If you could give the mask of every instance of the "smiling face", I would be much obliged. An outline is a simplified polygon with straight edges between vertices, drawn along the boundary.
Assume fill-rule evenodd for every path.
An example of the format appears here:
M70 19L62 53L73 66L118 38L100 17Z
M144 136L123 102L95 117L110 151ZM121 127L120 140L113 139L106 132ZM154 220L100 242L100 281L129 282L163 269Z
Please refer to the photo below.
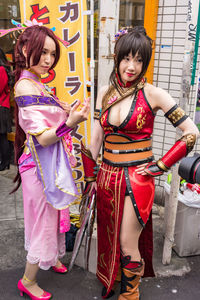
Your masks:
M42 52L39 62L37 65L33 65L32 58L31 56L30 63L31 67L30 68L32 71L39 75L41 75L47 73L55 61L56 51L56 45L53 39L48 36L46 36Z
M130 52L129 55L124 57L121 61L119 65L119 73L122 81L125 85L127 82L131 82L137 79L141 73L142 71L143 63L142 58L137 52L134 58Z

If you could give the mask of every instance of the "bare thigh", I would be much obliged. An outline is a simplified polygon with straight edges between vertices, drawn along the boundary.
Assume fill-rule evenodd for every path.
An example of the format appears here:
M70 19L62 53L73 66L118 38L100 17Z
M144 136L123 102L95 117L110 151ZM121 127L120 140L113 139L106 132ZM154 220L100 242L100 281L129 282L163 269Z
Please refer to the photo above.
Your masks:
M125 198L123 214L120 233L120 243L121 249L125 256L126 255L131 255L131 259L134 260L140 260L141 258L138 247L138 243L141 232L143 228L141 224L139 222L137 217L130 197L126 196Z

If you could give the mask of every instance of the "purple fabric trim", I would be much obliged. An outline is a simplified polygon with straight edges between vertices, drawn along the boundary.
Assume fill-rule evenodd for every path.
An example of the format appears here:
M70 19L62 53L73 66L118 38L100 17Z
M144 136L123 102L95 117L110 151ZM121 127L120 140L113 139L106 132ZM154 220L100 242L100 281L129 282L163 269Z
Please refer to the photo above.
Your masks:
M47 147L43 147L39 144L33 135L33 141L36 152L31 149L29 142L27 145L30 149L33 158L36 164L37 168L37 174L39 179L43 185L45 194L49 203L56 209L62 209L68 206L69 204L77 199L78 193L72 174L71 168L61 140L56 143L51 145Z
M54 99L54 98L46 96L34 95L29 95L25 96L21 96L15 97L15 100L18 106L20 107L24 107L34 105L51 105L61 107Z
M56 130L56 133L57 137L61 137L70 132L70 130L71 132L73 128L68 127L65 122L62 122Z

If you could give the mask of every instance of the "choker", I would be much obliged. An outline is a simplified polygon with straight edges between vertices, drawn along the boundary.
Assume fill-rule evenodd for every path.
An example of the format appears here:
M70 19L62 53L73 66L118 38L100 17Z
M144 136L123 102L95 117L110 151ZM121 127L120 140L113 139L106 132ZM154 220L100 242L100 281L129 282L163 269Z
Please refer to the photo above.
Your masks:
M127 81L125 85L120 79L118 73L115 73L117 80L118 83L120 87L127 88L131 87L134 83L134 81L135 83L137 79L136 79L132 81Z

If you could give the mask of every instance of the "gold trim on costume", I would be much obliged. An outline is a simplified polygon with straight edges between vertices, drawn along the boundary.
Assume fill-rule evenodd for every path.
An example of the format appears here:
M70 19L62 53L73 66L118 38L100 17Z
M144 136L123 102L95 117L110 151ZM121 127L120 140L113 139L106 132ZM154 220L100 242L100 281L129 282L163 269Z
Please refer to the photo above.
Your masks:
M165 113L165 117L167 117L170 122L171 122L174 127L177 127L179 125L188 118L188 117L185 112L181 107L176 104L169 110L169 111Z
M66 189L61 188L57 183L58 177L57 171L55 171L55 174L56 178L55 183L56 187L64 193L68 194L77 198L80 198L80 195L75 194L65 190Z
M45 194L46 200L49 204L53 207L53 206L48 200L45 193L46 186L45 185L43 173L40 161L36 151L34 143L32 137L32 135L29 136L29 141L30 147L32 151L32 155L34 155L35 161L37 161L38 166L40 170L41 177L43 184L44 187L43 192ZM74 204L78 204L80 203L80 199L79 201L76 200L81 198L81 196L79 195L77 195L66 191L61 188L57 185L56 185L58 189L59 189L63 192L73 196L77 198L72 202L65 206L61 208L56 208L57 210L61 210L69 207Z
M46 128L41 131L36 133L35 133L28 131L27 133L32 136L36 136L40 135L46 131L52 129L50 128Z
M32 96L32 95L24 95L24 96L19 96L15 97L19 99L20 99L17 103L19 105L19 107L26 107L34 105L50 106L54 106L60 108L61 108L60 106L55 104L56 103L57 103L54 98L48 95L45 96L39 95ZM25 99L23 98L27 96L33 98L31 99L36 99L36 101L32 100L31 104L27 99ZM41 98L45 98L43 97L48 98L48 101L45 101L48 103L41 103ZM19 102L20 100L20 103L18 103Z
M104 98L105 96L107 100L105 104L105 105L103 105L102 110L101 117L105 112L107 110L113 105L124 99L129 96L133 95L135 91L135 93L136 93L146 85L146 79L144 78L143 77L137 85L134 85L127 88L124 88L120 86L118 82L116 82L116 84L118 87L119 91L112 85L111 85L106 93L103 98L103 104L104 104ZM116 100L112 101L113 97L117 97Z
M119 93L114 87L112 87L110 93L110 95L108 97L108 101L107 105L103 108L102 107L102 111L101 116L102 114L102 117L106 110L107 110L113 105L124 99L129 96L133 94L135 90L135 87L132 87L127 90L121 95ZM115 97L116 97L118 98L114 101L110 103L109 102L110 98L111 99Z
M100 110L95 109L93 118L99 120L100 118Z
M83 142L81 145L81 152L86 155L86 156L92 160L96 163L92 156L92 154L90 150L84 146Z
M139 131L142 129L146 122L147 114L145 114L145 111L143 107L138 107L137 110L139 113L137 117L136 126Z
M100 168L101 171L99 176L100 176L102 172L104 175L100 182L99 180L98 182L98 186L100 186L102 190L103 189L109 189L109 190L112 194L112 200L110 200L110 204L111 204L113 208L110 215L110 224L112 224L112 228L107 228L107 233L111 249L109 257L109 264L110 265L106 266L105 262L103 266L102 259L99 259L98 264L99 268L109 270L108 277L101 273L97 266L97 274L100 279L108 286L108 289L110 287L114 270L116 258L117 245L118 241L117 237L118 235L118 230L117 230L119 223L120 198L121 194L121 187L124 175L124 170L120 171L120 169L119 168L110 166L106 164L102 163L102 165ZM108 186L107 188L108 181L108 177L110 181L111 174L115 172L115 189L113 192ZM104 254L104 253L100 254L103 258ZM112 233L112 236L110 236L110 233Z
M160 169L166 172L168 172L169 168L160 160L159 159L156 163Z
M184 115L185 117L185 112L181 107L177 107L168 117L172 123L173 124L174 124L180 120Z
M90 177L88 177L84 176L84 180L87 182L92 182L96 181L96 176Z
M183 136L182 136L180 140L184 141L186 144L187 149L187 153L191 152L195 144L196 140L196 134L192 134L191 133L187 134Z

